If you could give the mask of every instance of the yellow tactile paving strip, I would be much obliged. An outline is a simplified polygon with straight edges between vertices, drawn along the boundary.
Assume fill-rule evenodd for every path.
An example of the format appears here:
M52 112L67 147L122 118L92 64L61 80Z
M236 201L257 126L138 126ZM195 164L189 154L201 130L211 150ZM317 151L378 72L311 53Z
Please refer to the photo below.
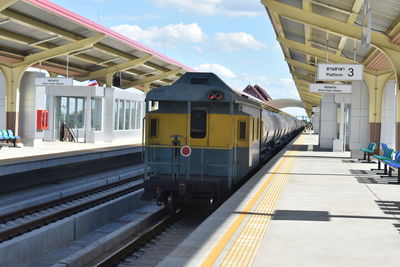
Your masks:
M265 182L246 206L237 218L232 224L202 264L202 266L212 266L225 248L243 222L245 221L244 225L232 245L220 266L251 266L258 248L268 226L274 212L278 200L286 184L288 175L292 168L295 157L282 157L272 172L268 176ZM289 150L283 155L296 155L298 152ZM301 144L305 136L302 136L293 144Z

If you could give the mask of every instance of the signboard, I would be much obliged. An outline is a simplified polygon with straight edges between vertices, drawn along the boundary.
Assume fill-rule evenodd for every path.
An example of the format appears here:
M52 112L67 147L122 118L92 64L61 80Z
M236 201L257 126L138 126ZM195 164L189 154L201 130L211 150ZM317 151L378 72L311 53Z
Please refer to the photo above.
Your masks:
M369 0L365 0L364 4L364 8L362 20L362 34L361 45L361 49L364 53L368 52L369 47L370 49L371 39L371 26L372 20L371 1Z
M352 93L352 85L334 84L330 84L317 83L313 84L310 84L309 91L313 93Z
M36 78L35 81L35 86L73 86L73 79L71 78Z
M328 64L322 63L318 64L317 73L317 80L326 81L348 81L363 80L364 68L364 64Z
M192 151L190 147L188 146L183 146L182 148L181 146L180 152L183 157L188 157L190 156Z

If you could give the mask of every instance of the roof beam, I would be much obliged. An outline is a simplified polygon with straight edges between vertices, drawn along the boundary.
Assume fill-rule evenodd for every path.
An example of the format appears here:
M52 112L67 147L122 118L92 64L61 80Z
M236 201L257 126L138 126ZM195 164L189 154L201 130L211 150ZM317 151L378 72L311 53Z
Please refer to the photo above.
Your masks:
M298 42L285 39L278 37L278 41L288 48L296 50L304 54L308 54L315 57L322 58L326 58L326 51L303 44ZM345 57L337 55L332 53L328 53L329 61L343 63L354 63L354 61Z
M3 11L4 10L18 1L19 0L2 0L0 4L0 11Z
M137 59L128 61L121 64L115 65L111 67L98 70L90 73L88 76L84 77L79 77L80 80L88 80L100 77L104 77L108 74L112 73L113 74L117 72L121 72L126 70L140 65L144 63L153 57L152 55L148 55Z
M269 9L277 13L281 16L285 17L289 19L315 27L325 31L329 31L338 35L345 36L357 40L361 40L362 33L361 32L361 28L357 26L339 21L334 19L301 9L290 6L291 5L284 4L274 0L261 0L264 5ZM371 34L371 44L379 48L384 48L398 52L400 52L400 46L397 45L390 42L390 39L387 35L373 31Z
M298 78L308 82L313 83L315 82L315 78L313 78L309 76L299 73L300 72L291 71L291 73L293 76L298 77Z
M287 58L284 59L291 65L297 68L300 68L312 73L316 73L316 67L299 61Z
M163 79L170 76L174 75L182 71L184 69L180 68L177 68L179 69L172 70L158 75L147 77L143 79L138 80L130 84L128 88L131 87L137 86L143 84L150 83L154 81Z
M43 61L52 58L75 51L90 47L104 38L106 36L103 34L99 34L79 41L74 42L54 48L34 54L25 57L23 61L18 63L13 64L13 66L17 67L25 65L29 66L37 62Z

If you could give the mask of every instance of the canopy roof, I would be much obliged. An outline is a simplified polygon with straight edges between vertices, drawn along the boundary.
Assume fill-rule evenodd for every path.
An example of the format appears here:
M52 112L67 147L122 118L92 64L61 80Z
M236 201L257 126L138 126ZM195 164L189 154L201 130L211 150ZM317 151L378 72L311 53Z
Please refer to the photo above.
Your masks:
M159 53L137 42L46 0L1 0L0 5L0 64L7 66L23 61L29 56L36 55L41 61L35 60L29 61L33 66L45 69L52 73L66 75L72 76L79 80L96 79L101 82L112 79L113 74L121 72L123 80L122 88L137 87L147 84L148 88L163 86L170 84L187 71L194 71L193 69ZM75 42L77 47L71 48Z
M378 75L393 72L394 68L390 59L386 55L390 54L398 56L400 52L400 1L386 0L371 0L372 14L372 36L371 40L372 48L368 51L361 51L361 30L364 0L262 0L273 26L301 98L309 116L313 106L319 106L321 95L316 93L309 93L308 88L309 84L315 82L316 64L327 60L332 63L363 63L367 73Z

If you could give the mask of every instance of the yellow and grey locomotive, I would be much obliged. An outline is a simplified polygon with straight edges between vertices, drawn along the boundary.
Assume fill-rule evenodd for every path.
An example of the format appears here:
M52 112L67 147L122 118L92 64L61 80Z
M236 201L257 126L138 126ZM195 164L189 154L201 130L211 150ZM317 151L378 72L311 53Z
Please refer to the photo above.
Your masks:
M287 141L303 129L303 123L295 118L267 110L268 106L240 92L233 90L213 73L186 73L172 85L151 90L146 97L145 138L145 199L156 196L160 204L164 202L171 209L180 204L204 199L209 205L225 196L250 172L259 166L277 144Z

